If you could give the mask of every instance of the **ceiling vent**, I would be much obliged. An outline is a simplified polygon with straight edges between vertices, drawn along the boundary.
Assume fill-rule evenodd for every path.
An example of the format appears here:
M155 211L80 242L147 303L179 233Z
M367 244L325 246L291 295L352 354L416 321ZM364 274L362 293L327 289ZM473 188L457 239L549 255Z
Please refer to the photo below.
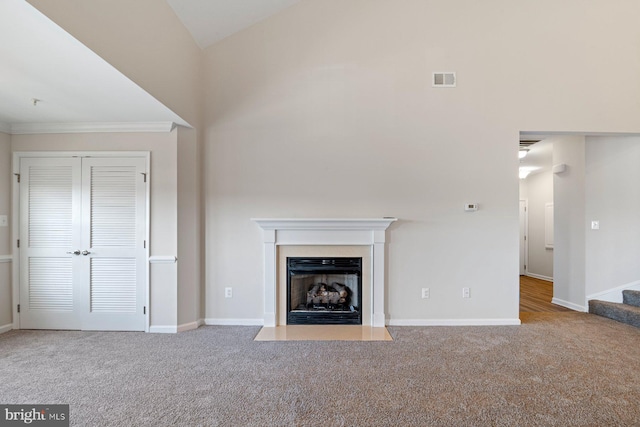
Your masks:
M432 72L432 87L456 87L456 72Z
M520 140L519 143L520 148L524 149L528 149L531 146L542 140Z

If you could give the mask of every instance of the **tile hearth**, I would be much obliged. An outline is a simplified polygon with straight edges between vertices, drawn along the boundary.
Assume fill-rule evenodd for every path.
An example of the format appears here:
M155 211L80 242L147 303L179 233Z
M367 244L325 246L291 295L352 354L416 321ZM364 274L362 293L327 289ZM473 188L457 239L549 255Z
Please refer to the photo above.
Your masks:
M348 325L284 325L286 326L267 327L263 327L255 338L254 341L394 341L385 327L379 327Z

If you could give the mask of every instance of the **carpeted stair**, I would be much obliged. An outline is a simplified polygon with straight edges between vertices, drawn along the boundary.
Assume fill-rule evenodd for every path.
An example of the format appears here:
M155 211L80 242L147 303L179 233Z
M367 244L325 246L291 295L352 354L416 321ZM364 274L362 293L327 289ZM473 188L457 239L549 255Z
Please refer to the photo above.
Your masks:
M623 303L619 303L597 300L589 300L589 313L607 317L617 321L629 324L633 326L640 327L640 291L630 290L623 290Z

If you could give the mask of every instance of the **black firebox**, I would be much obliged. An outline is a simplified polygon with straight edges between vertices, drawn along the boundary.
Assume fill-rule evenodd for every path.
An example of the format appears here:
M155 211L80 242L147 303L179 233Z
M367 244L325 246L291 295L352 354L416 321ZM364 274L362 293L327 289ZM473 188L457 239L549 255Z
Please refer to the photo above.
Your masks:
M334 257L287 257L287 324L291 325L310 324L349 324L362 325L361 307L362 303L362 258Z

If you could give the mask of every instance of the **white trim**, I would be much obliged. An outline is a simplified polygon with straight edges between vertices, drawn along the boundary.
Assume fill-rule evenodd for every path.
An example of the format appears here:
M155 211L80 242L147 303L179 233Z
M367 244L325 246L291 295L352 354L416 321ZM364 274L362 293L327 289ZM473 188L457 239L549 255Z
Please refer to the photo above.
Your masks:
M10 331L14 329L13 326L13 324L9 324L1 326L0 327L0 334L2 334Z
M525 275L526 276L530 277L547 281L553 282L553 277L546 276L533 273L527 271Z
M0 132L3 133L7 134L11 134L11 128L10 124L4 122L0 122Z
M521 325L520 319L514 319L399 319L389 320L388 326L514 326Z
M25 134L49 134L72 133L99 133L132 132L158 132L167 133L172 131L177 125L173 122L88 122L86 123L15 123L10 125L10 134L16 135Z
M203 320L205 325L231 326L264 326L264 319L237 319L207 318Z
M164 325L160 325L158 326L150 326L149 331L151 333L177 333L178 331L178 327L176 326Z
M622 291L627 290L640 290L640 280L632 282L620 286L603 291L591 294L586 296L586 301L585 306L588 306L588 301L594 299L602 300L611 302L622 303L623 301Z
M177 331L178 333L197 329L200 325L200 321L195 321L193 322L187 323L179 325L178 324Z
M150 256L149 259L149 263L154 264L172 264L177 262L177 257L175 256Z
M586 306L581 306L577 304L562 300L554 297L551 302L554 304L562 306L568 308L572 310L583 312L587 312L588 310L584 307Z
M12 255L0 255L0 263L11 263L12 261Z
M263 230L361 230L376 230L383 231L387 229L393 222L397 221L397 218L387 217L383 218L251 218L251 220L257 223Z

